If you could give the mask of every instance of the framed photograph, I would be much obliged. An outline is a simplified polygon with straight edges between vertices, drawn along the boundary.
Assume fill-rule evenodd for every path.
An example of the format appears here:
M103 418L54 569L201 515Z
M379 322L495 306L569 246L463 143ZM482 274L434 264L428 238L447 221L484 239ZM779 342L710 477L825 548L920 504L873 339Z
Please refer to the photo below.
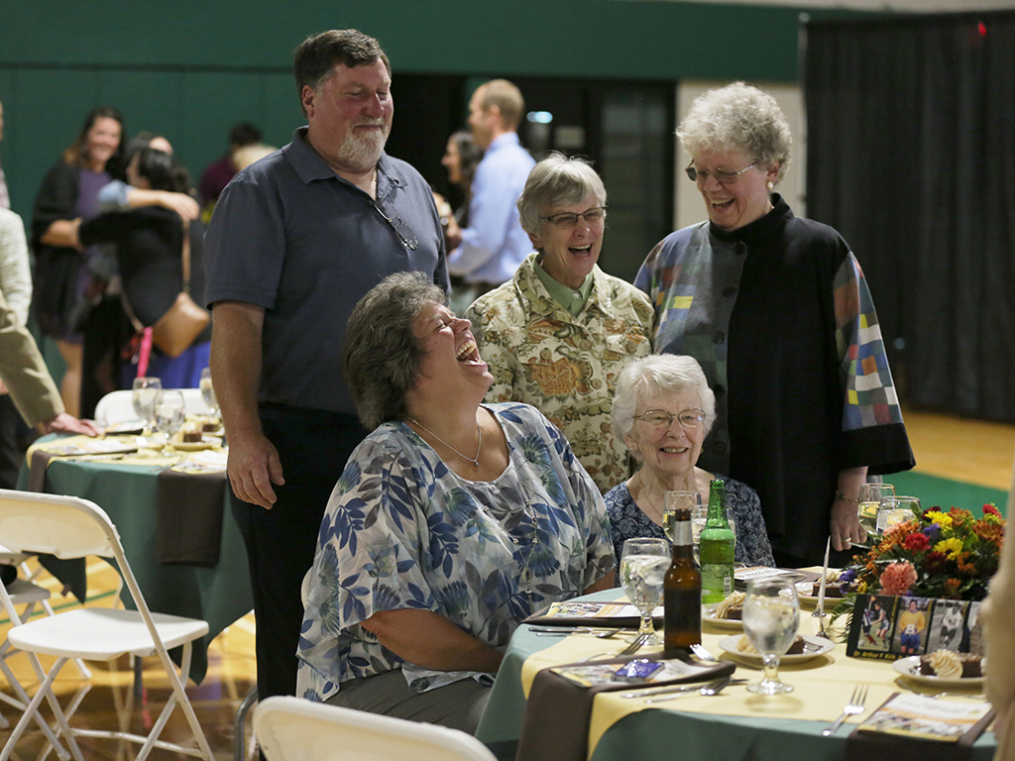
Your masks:
M981 602L935 599L912 596L891 596L857 595L847 639L847 656L871 659L889 660L935 652L940 649L983 654L983 638L982 625L977 621Z

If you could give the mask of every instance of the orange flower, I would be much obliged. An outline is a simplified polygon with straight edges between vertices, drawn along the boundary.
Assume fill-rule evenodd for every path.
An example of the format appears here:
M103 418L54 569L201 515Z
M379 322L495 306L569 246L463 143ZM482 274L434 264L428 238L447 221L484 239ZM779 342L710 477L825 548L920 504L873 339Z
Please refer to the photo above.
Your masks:
M889 595L903 595L908 593L913 584L917 581L918 575L912 564L908 561L890 563L881 574L880 583L884 592Z
M950 578L945 581L944 588L944 594L946 598L956 598L961 583L960 579Z

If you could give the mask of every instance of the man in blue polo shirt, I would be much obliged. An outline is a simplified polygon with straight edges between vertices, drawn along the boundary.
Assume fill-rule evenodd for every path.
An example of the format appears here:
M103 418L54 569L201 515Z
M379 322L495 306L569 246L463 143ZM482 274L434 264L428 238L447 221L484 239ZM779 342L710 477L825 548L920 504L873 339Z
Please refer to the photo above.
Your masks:
M351 451L366 433L359 425L342 370L343 335L348 316L359 299L389 273L407 270L423 271L446 290L448 282L442 231L429 186L412 167L383 153L393 114L390 63L375 39L354 30L330 31L308 37L294 52L297 87L308 125L297 130L291 143L235 176L221 195L206 236L207 301L214 309L211 368L230 448L228 467L233 509L247 547L257 623L258 696L295 693L297 661L295 655L302 616L300 582L313 560L320 522L329 497Z

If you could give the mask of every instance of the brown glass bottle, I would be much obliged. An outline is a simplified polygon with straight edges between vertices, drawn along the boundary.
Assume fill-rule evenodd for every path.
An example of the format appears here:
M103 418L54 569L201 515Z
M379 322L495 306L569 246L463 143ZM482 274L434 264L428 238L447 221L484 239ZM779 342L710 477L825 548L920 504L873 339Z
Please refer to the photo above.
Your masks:
M701 643L701 620L702 586L701 573L694 559L690 510L677 510L675 514L673 543L671 564L664 578L664 650L670 652Z

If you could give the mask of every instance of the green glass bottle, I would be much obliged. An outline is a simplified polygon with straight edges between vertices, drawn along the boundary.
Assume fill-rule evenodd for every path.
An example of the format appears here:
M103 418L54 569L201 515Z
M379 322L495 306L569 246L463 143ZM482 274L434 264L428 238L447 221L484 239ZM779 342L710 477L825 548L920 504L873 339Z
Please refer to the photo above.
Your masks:
M714 479L711 484L706 525L700 536L699 554L702 582L702 603L707 604L720 602L733 592L734 578L734 558L735 538L726 518L725 485L722 479Z

